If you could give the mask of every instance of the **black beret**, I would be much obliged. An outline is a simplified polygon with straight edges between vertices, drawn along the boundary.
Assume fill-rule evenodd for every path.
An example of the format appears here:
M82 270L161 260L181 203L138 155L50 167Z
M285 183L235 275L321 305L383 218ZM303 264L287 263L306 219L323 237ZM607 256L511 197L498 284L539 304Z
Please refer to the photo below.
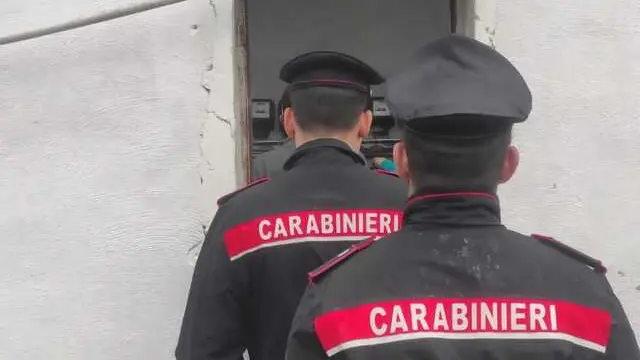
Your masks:
M531 93L524 79L515 67L502 55L490 47L476 40L460 35L450 35L433 42L421 49L418 54L419 65L388 80L386 101L391 111L399 122L414 125L427 125L430 119L441 119L445 117L462 118L458 115L474 115L470 117L486 122L499 120L510 124L525 121L531 112L532 104Z
M280 79L290 84L290 89L319 86L328 87L336 87L349 88L370 94L370 86L378 85L384 82L384 78L375 70L371 66L356 58L349 55L337 52L327 51L316 51L303 54L296 57L288 62L281 68L280 75Z

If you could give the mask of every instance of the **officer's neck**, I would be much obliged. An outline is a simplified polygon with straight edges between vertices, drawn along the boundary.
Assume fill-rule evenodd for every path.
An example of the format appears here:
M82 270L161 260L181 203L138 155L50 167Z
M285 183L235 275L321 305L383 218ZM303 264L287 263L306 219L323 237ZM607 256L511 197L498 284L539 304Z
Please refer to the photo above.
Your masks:
M297 148L304 144L315 140L326 139L333 139L338 140L347 144L353 151L358 152L361 146L362 140L355 132L335 132L313 133L297 131L294 137L294 141Z
M490 225L500 225L500 210L499 201L494 191L484 188L456 188L450 187L422 187L412 193L406 205L404 215L404 224L411 226L415 225L422 226L467 226Z
M410 176L408 180L409 193L409 197L420 195L424 195L448 193L459 193L480 192L495 195L497 194L498 183L489 185L485 184L454 184L453 182L439 179L433 179L433 181L417 184Z

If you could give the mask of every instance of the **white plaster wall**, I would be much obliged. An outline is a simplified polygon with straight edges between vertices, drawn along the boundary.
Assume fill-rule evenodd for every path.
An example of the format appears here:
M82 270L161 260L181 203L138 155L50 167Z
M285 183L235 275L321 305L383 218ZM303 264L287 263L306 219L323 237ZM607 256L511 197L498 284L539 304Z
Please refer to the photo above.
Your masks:
M0 232L3 236L0 261L0 359L171 359L196 250L215 207L215 199L236 185L233 104L231 0L215 0L215 11L206 0L192 1L48 37L0 47ZM602 259L610 267L610 277L636 328L640 328L640 265L638 245L640 198L640 103L634 97L640 90L640 67L635 60L640 54L640 5L634 0L603 1L581 0L558 2L519 0L478 0L476 4L476 36L497 46L522 69L534 90L535 106L530 121L519 128L516 140L522 151L522 169L514 181L502 189L506 222L521 231L551 234ZM130 4L130 0L88 1L84 0L38 1L5 0L0 3L0 35L19 32Z
M103 0L99 1L67 0L60 1L40 0L19 1L13 0L5 0L0 2L0 18L3 20L0 23L0 34L5 35L35 30L60 24L62 22L116 9L142 2L150 2L147 0Z
M524 232L536 232L551 235L602 260L609 269L608 276L623 303L636 331L640 335L640 165L640 46L640 2L633 0L602 1L597 0L547 1L517 0L476 0L476 36L494 45L514 62L524 74L533 90L534 110L529 121L517 128L516 141L521 150L521 169L512 183L503 187L502 194L506 223Z
M231 49L231 0L216 2L216 13L206 0L191 1L64 33L0 47L0 335L0 359L171 359L193 268L191 248L203 239L203 227L215 212L215 198L235 187ZM2 0L0 4L0 35L33 29L37 25L51 25L132 1L55 1Z

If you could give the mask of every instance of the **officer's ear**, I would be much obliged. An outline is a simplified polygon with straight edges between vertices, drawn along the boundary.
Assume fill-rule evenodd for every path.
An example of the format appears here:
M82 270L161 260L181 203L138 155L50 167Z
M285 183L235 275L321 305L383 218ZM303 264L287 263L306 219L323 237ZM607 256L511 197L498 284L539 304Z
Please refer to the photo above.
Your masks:
M367 110L360 114L358 122L358 136L361 138L366 138L369 134L373 119L373 116L371 110Z
M293 139L296 131L296 128L295 123L296 125L295 114L292 108L288 107L284 109L282 122L283 120L284 129L287 136L289 138Z
M514 146L510 145L507 150L504 158L500 176L500 184L505 183L511 179L515 173L519 164L519 153L518 149Z
M393 148L393 160L396 166L396 174L407 182L410 181L410 174L405 144L401 141L395 144Z

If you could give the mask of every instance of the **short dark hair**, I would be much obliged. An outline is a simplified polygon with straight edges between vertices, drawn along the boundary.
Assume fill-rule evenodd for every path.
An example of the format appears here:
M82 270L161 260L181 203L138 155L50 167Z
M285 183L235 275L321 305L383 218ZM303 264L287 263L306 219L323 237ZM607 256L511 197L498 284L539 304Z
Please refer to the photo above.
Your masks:
M403 139L407 154L409 168L416 188L427 187L443 187L487 189L492 190L496 188L500 178L500 174L506 151L511 141L511 133L512 125L507 121L491 121L485 117L469 115L453 115L429 120L428 125L417 129L413 126L409 129L405 127L403 133Z
M286 108L291 107L290 92L288 88L283 91L283 92L278 104L278 117L282 117Z
M363 93L352 89L332 87L307 87L309 88L294 89L290 92L291 104L297 120L298 124L302 130L311 132L318 131L343 131L353 129L357 124L359 115L367 110L368 96Z

